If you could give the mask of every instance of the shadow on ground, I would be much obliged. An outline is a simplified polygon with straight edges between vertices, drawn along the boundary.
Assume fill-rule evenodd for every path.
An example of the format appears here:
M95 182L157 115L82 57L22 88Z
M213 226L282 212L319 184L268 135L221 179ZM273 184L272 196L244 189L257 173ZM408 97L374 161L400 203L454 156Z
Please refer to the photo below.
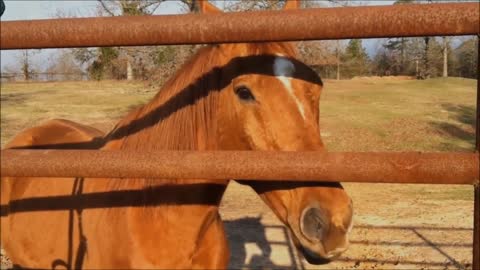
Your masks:
M362 268L366 267L374 269L394 268L400 265L406 265L417 268L432 268L465 269L471 268L471 263L463 263L449 254L448 250L455 248L472 248L472 243L442 243L429 239L427 231L454 233L465 232L472 232L471 228L428 227L422 226L381 226L359 225L355 228L376 232L387 230L392 232L392 238L387 238L383 241L370 241L366 239L352 239L350 250L356 249L358 254L367 247L379 248L383 246L406 248L416 248L420 247L427 248L441 255L441 259L432 259L419 254L413 259L410 255L407 260L400 257L391 258L385 257L380 258L361 256L351 256L346 255L337 259L329 265L323 265L322 269L341 267L354 268ZM253 269L257 268L278 269L306 269L312 268L316 266L310 266L302 259L298 259L298 254L285 227L276 225L272 226L262 224L259 218L243 218L225 222L231 253L229 269ZM284 241L270 240L267 231L272 229L281 230L285 237ZM415 237L417 241L409 240L400 242L395 239L395 231L402 231ZM284 245L287 251L282 254L272 254L274 245ZM281 257L282 263L275 263L276 257ZM253 244L257 246L252 251Z
M295 249L287 230L284 226L276 225L263 225L261 222L261 217L248 217L229 221L225 221L225 226L231 254L230 256L229 269L250 269L255 268L278 269L305 269L302 261L297 259ZM275 240L271 240L272 237L267 237L267 230L272 230L276 231ZM272 259L272 252L274 249L282 255L281 258Z
M442 103L441 106L442 110L448 112L448 116L449 120L453 120L453 122L441 121L431 121L430 125L441 135L449 138L462 140L467 142L473 147L475 140L476 118L476 113L475 106L463 105L448 103ZM448 149L455 147L447 143L443 143L443 148ZM470 149L464 149L467 150L472 150Z

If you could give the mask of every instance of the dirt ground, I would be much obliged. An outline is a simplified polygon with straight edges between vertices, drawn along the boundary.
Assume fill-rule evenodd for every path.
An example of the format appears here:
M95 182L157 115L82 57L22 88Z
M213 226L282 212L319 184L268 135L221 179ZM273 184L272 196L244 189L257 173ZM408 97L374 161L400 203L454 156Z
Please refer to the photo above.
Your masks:
M309 264L302 259L293 245L288 232L270 210L250 188L233 182L229 186L221 204L221 214L224 219L231 250L230 268L243 269L259 268L274 269L471 269L473 209L473 189L469 186L371 184L343 183L354 203L354 227L349 250L332 263L318 266ZM322 135L328 148L333 151L471 151L473 147L475 81L458 79L420 81L410 80L380 80L376 81L356 79L351 81L327 82L321 105ZM69 112L67 104L79 107L85 102L101 102L103 95L106 101L111 100L101 85L78 85L78 89L85 89L92 100L75 101L71 99L86 94L79 91L66 94L58 89L66 86L59 84L54 87L50 85L44 94L24 89L43 89L44 85L18 85L2 86L2 145L18 131L44 119L60 116L96 126L108 130L126 109L114 111L107 103L104 111L101 103L96 105L95 112L90 118L79 118L75 111ZM111 89L123 89L120 93L127 99L131 95L131 105L146 101L153 93L143 92L139 95L135 89L142 89L141 85L122 85L112 85ZM2 256L2 268L8 265L7 257ZM39 109L54 103L48 110ZM30 109L21 114L27 104ZM47 91L51 100L46 99ZM62 100L54 96L62 95ZM129 102L121 100L122 104Z
M247 187L234 183L228 188L222 204L221 213L225 221L232 252L230 267L235 268L310 269L471 269L472 245L472 224L473 202L466 200L439 200L432 196L425 195L421 190L426 189L435 189L436 194L441 194L448 189L461 187L444 186L377 184L360 184L346 183L344 186L354 201L354 228L350 239L351 243L350 249L334 262L321 266L309 264L299 256L292 243L287 231L267 207L259 201L256 194ZM241 201L242 211L237 209ZM418 190L413 193L411 189Z

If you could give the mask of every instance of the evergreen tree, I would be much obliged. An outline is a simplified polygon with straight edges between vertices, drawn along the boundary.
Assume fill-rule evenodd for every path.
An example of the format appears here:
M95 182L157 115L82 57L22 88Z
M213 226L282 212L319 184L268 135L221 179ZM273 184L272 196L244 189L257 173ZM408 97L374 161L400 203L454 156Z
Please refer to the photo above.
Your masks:
M378 76L387 76L392 75L392 71L391 69L393 60L392 59L385 50L380 50L382 51L377 52L373 60L372 66L373 70L373 73Z
M342 62L344 67L344 71L345 77L350 77L367 75L369 72L369 59L365 49L362 45L362 39L353 39L349 41L349 42L342 57Z
M478 38L474 37L465 41L458 47L454 51L456 62L455 69L455 75L468 78L477 78L478 60Z

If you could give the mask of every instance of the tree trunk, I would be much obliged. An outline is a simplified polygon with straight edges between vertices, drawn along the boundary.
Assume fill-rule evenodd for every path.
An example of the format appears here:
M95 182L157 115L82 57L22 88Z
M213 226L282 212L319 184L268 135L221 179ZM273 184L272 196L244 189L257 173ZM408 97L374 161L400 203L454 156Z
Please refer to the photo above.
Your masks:
M406 56L405 53L405 46L406 40L405 38L401 38L401 64L400 71L402 75L405 75L405 61Z
M430 73L429 54L429 42L430 38L429 37L425 37L424 39L425 43L425 46L423 58L424 64L423 79L427 79L430 78Z
M415 72L416 76L417 80L419 77L419 61L417 58L416 63L416 74Z
M130 60L127 60L127 80L131 81L132 79L133 81L133 72Z
M447 37L443 37L444 44L443 45L443 76L444 78L448 77L448 53L447 49L448 45Z
M28 51L25 50L23 53L24 54L23 61L22 69L25 81L29 81L30 79L30 69L28 55Z
M340 80L340 47L339 49L340 45L339 40L337 40L336 43L336 60L337 64L336 73L336 79L339 80Z

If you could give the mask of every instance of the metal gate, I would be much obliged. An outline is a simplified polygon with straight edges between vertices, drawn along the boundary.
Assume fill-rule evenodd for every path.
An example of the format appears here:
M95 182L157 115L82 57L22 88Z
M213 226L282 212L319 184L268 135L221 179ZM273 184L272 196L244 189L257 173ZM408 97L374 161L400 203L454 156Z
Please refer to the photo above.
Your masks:
M246 42L365 38L402 37L413 36L480 35L479 3L450 3L448 4L408 5L267 11L234 13L128 17L59 19L1 22L0 50L19 49L151 45ZM88 177L127 177L176 178L187 177L215 179L235 178L240 179L272 180L279 179L357 182L452 184L465 184L474 186L474 212L473 269L480 269L480 214L479 159L480 139L480 80L477 79L476 142L476 153L420 153L414 152L392 153L327 153L305 152L178 152L164 151L147 153L143 152L116 152L85 150L1 150L1 176Z

